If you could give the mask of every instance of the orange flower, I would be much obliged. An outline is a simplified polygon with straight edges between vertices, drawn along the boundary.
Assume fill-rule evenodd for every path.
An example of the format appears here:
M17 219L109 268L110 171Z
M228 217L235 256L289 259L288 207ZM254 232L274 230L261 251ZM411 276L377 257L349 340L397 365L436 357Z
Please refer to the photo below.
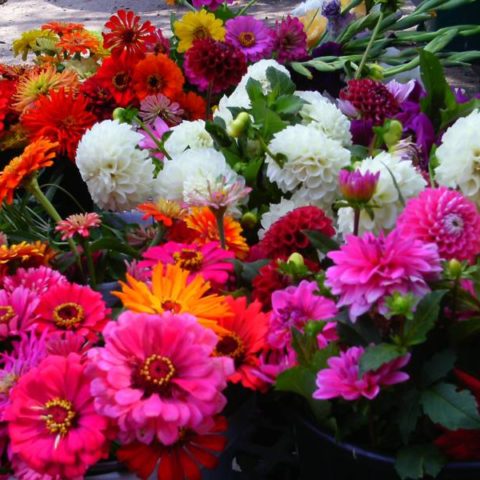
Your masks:
M67 51L71 56L77 53L82 54L87 54L90 52L94 53L98 51L100 47L100 41L96 36L85 30L80 31L75 31L71 33L65 33L57 45L60 48Z
M15 190L23 184L24 180L30 177L33 173L42 168L53 165L53 159L55 156L55 150L59 144L50 141L44 138L40 138L27 146L21 155L11 160L0 173L0 204L5 200L10 205L13 201L13 195Z
M185 81L182 72L175 62L163 54L154 55L150 54L137 64L134 71L133 82L135 91L139 99L142 100L146 97L151 95L162 94L172 99L181 92Z
M84 25L79 23L54 22L53 22L49 22L49 23L42 25L41 30L50 30L60 36L70 33L78 31L82 31L84 29Z
M18 267L29 268L49 265L50 262L56 254L47 244L39 241L38 241L31 244L23 242L9 246L5 245L0 245L0 275L13 274Z
M121 282L122 292L113 292L122 302L124 307L134 312L155 314L170 311L176 313L188 313L196 317L200 324L217 332L224 330L217 325L219 321L232 315L230 308L226 302L225 298L216 294L207 294L211 287L210 283L204 279L201 275L197 275L193 280L189 281L190 272L182 269L177 265L169 264L165 266L160 263L153 268L151 286L135 279L127 274L127 283Z
M60 91L51 93L48 97L44 96L39 99L30 110L29 110L21 117L21 123L29 133L30 137L34 140L40 137L46 137L51 140L58 142L58 153L67 155L74 162L77 145L86 130L95 123L97 117L87 110L88 102L84 97L76 97L62 89Z
M178 203L170 200L160 199L155 202L148 202L138 205L136 208L144 213L143 220L145 220L151 217L158 222L162 222L167 227L172 226L173 220L181 218L185 212Z
M193 92L182 92L174 99L180 106L184 113L183 117L187 120L192 121L206 118L206 103L204 99L200 96Z
M195 242L202 245L214 241L219 241L219 234L215 216L208 207L202 207L198 208L193 208L191 214L184 218L188 228L197 232L197 236ZM247 256L249 248L244 237L242 235L242 229L239 223L231 217L225 215L224 223L225 238L227 249L232 251L238 259L243 259Z

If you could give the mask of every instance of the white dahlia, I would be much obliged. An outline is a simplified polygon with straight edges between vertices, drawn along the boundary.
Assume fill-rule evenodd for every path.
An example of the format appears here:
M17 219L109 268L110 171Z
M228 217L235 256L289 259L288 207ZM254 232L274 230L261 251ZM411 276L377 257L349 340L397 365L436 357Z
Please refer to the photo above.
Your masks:
M133 130L130 125L110 120L106 120L96 124L84 134L78 146L76 156L76 164L94 202L101 208L109 210L118 211L133 209L139 204L154 196L154 167L149 157L149 152L137 148L138 143L143 139L143 135Z
M318 92L312 91L298 91L294 94L307 102L302 108L299 113L302 119L302 124L313 126L323 132L328 137L332 139L337 140L344 146L349 146L352 142L352 138L350 130L350 120L341 112L339 108Z
M294 192L297 188L305 191L309 201L325 209L330 209L332 202L336 199L338 188L338 175L340 170L350 164L350 152L341 145L338 141L330 139L313 126L295 125L286 128L275 135L268 147L273 154L281 154L284 158L283 166L267 154L266 160L267 166L267 175L270 180L278 185L283 192Z
M436 151L436 154L439 164L435 171L435 179L441 185L453 188L459 188L465 196L469 197L480 206L480 110L477 109L467 116L459 119L445 132L442 139L442 143Z
M367 170L373 173L380 172L380 176L371 202L377 206L374 210L374 220L370 218L366 212L361 212L359 233L370 231L377 233L395 228L397 218L404 208L399 195L398 190L405 201L416 196L426 187L427 183L423 177L409 160L403 160L386 152L382 152L373 158L368 158L359 163L357 169L364 174ZM353 229L354 214L352 208L340 208L338 216L338 230L344 234L351 233ZM394 177L398 187L396 187L392 176Z
M188 149L197 149L213 147L213 140L209 133L205 130L205 121L201 120L194 121L184 121L171 129L171 134L164 145L166 152L172 157L181 153Z

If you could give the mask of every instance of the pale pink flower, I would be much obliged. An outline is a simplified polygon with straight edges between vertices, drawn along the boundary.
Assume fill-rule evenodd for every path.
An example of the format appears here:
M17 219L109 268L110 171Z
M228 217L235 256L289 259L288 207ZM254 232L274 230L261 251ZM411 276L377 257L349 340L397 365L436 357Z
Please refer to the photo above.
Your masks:
M158 120L167 126L168 131L168 125L175 125L181 122L184 111L183 110L178 103L171 100L163 94L156 94L158 95L147 96L141 103L139 117L146 123L152 125L156 125Z
M96 228L100 226L101 222L100 216L96 213L88 213L86 214L72 214L64 220L58 222L55 230L62 233L61 240L66 240L76 235L80 235L85 238L90 237L90 231L92 228Z
M475 204L459 192L443 187L438 188L429 188L422 191L418 197L409 200L404 210L398 219L398 229L402 237L415 239L436 244L441 258L474 261L476 256L480 253L480 215Z
M165 445L170 445L178 440L182 428L196 428L206 418L220 412L227 402L221 392L227 385L227 377L234 372L233 363L229 357L212 357L218 338L212 331L200 325L194 317L188 314L172 314L168 312L158 315L138 314L125 311L116 321L108 323L104 330L105 347L90 350L88 372L92 380L91 391L94 396L97 411L115 420L120 430L120 439L125 442L137 440L148 444L156 438Z
M165 133L169 131L169 127L165 121L160 118L156 118L153 122L148 128L148 130L140 130L139 133L143 134L143 139L140 140L139 145L142 149L146 149L150 150L153 154L153 156L159 160L163 160L165 155L163 151L161 151L159 146L156 141L161 142L162 138Z
M355 321L357 317L376 307L381 314L387 313L387 308L384 302L385 298L396 292L403 294L411 293L420 297L429 292L430 288L427 282L437 279L441 270L440 259L436 245L402 237L396 229L387 236L381 235L377 238L371 233L366 233L360 237L352 235L347 236L345 244L337 251L332 251L327 255L335 264L326 271L326 285L331 288L332 294L340 296L337 307L348 306L351 320Z
M64 275L57 271L45 266L41 266L39 267L26 269L22 268L17 269L14 275L5 277L3 281L3 286L6 291L11 292L20 286L24 287L37 294L42 295L47 292L53 287L59 284L66 284L68 281Z
M38 319L38 315L36 313L36 309L39 303L39 298L37 294L21 286L10 292L6 290L0 290L0 339L4 339L10 336L17 335L32 329Z
M405 355L385 364L377 370L364 373L361 377L359 374L360 360L364 352L363 347L352 347L347 350L336 357L331 357L327 362L329 367L318 372L316 381L317 389L313 394L313 398L320 400L326 400L338 397L341 397L346 400L356 400L363 396L370 400L376 397L380 392L380 387L393 385L409 380L409 374L398 371L410 361L410 354Z
M232 261L235 256L233 252L222 249L218 242L210 242L204 245L192 244L185 244L173 242L169 242L163 245L152 247L145 251L142 255L144 259L138 263L138 268L153 268L156 264L160 262L165 265L170 264L177 264L183 269L191 272L190 278L192 279L198 275L218 286L226 283L229 277L233 272L234 268Z

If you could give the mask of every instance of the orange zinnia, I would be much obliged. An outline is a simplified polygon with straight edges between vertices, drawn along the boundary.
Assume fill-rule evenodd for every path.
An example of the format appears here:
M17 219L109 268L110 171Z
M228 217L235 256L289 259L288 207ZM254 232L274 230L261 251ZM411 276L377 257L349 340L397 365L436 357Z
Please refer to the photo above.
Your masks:
M151 217L156 221L162 223L167 227L172 226L174 219L179 219L184 215L185 211L177 202L164 199L159 199L155 202L148 202L138 205L137 209L144 213L143 220L145 220Z
M193 92L182 92L174 99L180 106L184 113L183 117L187 120L192 121L206 118L206 103L204 99L200 96Z
M85 30L64 34L57 45L60 48L67 51L71 56L77 53L82 54L87 54L90 52L94 53L98 51L100 47L100 40L95 35Z
M219 235L216 218L210 208L206 207L193 208L191 214L184 218L188 228L197 232L197 236L194 241L202 245L214 241L219 241ZM247 256L249 249L245 239L242 235L242 228L240 224L230 216L224 216L224 228L226 247L234 253L237 258L243 259Z
M181 92L185 81L181 69L177 66L175 62L163 54L153 55L155 54L149 54L136 65L133 78L133 85L138 98L141 100L148 96L162 94L172 99Z
M21 155L11 160L0 173L0 204L5 200L10 205L13 201L13 195L15 190L23 184L24 180L30 177L33 173L42 168L52 166L55 155L55 150L59 144L50 141L44 138L40 138L27 146Z
M56 254L47 244L39 241L30 244L25 242L8 246L4 245L0 245L0 276L8 274L13 274L18 267L29 268L43 266L47 266Z
M135 279L127 274L127 282L121 282L122 292L113 292L122 302L124 307L134 312L155 314L170 311L174 313L187 313L196 317L200 324L217 332L224 331L217 323L223 319L232 315L231 310L224 297L214 294L207 294L211 287L210 283L199 274L189 282L190 271L181 269L178 265L169 264L165 266L160 263L153 268L151 286Z
M48 30L52 31L58 35L61 36L65 34L83 30L85 25L78 23L57 22L53 21L46 24L42 25L41 30Z

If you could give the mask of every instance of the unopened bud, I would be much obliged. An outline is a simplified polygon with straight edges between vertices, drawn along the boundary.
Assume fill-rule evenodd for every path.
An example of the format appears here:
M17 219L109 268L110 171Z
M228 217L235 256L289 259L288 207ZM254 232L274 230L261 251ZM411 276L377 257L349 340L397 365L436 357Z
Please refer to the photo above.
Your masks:
M368 64L368 73L369 77L375 80L382 80L384 77L384 68L378 64L374 63L376 64Z
M241 219L241 224L244 228L251 229L252 229L257 225L258 221L258 217L256 213L251 211L244 213Z
M119 122L123 122L125 117L125 109L120 107L116 107L118 108L115 108L112 114L112 118L115 120L118 120Z
M447 271L450 277L455 278L459 278L463 270L463 266L462 264L459 260L455 259L450 259L447 265Z
M237 138L244 132L250 121L250 115L246 112L240 112L235 119L230 125L228 129L228 134L233 137Z
M385 143L389 148L397 144L400 140L402 136L403 132L403 126L401 122L397 120L390 120L388 124L388 130L384 132L383 138Z
M303 256L299 253L297 252L293 252L288 258L287 263L292 263L296 266L299 267L304 266L304 260Z

